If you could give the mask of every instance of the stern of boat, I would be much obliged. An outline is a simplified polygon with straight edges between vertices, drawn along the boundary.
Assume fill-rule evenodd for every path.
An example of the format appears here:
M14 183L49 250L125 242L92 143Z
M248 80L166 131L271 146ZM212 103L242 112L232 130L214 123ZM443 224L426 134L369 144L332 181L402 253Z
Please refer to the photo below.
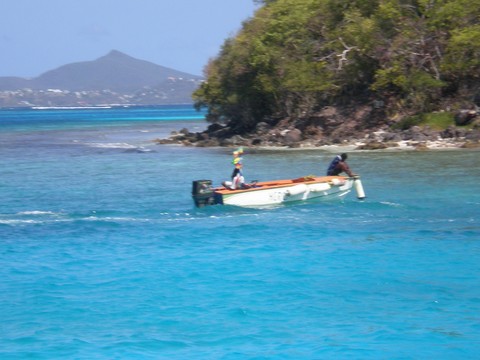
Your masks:
M213 205L217 204L215 193L212 187L212 180L196 180L192 182L192 197L196 206L199 207L203 207L209 205Z

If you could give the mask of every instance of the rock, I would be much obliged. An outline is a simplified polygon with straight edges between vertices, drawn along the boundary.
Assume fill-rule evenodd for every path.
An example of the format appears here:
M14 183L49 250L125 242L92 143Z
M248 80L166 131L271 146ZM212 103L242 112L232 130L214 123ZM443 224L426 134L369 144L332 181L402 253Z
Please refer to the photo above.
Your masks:
M200 133L198 133L199 142L200 141L205 140L209 140L210 138L209 134L204 132Z
M225 126L221 124L216 123L212 123L214 124L209 125L207 129L207 132L211 133L223 129Z
M256 138L254 139L253 139L251 143L253 144L251 145L257 146L261 145L263 142L261 138Z
M386 149L387 147L387 145L382 142L376 141L371 141L363 145L361 145L356 149L363 150L373 150Z
M469 124L476 118L477 114L478 113L474 110L460 110L460 111L456 113L454 117L455 123L458 126L464 126Z
M246 139L239 135L235 135L231 137L226 139L221 139L220 141L220 145L223 146L231 147L232 146L247 146L250 144L249 143Z
M153 141L157 144L163 145L164 144L173 144L177 142L178 141L176 141L172 139L156 139Z
M257 124L255 129L255 133L259 135L266 134L270 129L272 127L265 122L261 122Z
M198 141L195 145L195 146L200 147L216 147L220 146L219 141L216 139L211 139L211 138L207 140Z
M231 132L231 128L227 127L223 127L213 132L208 132L208 133L210 137L214 137L218 139L223 139L232 136Z
M299 143L302 139L302 132L298 129L294 128L296 129L289 130L285 132L283 138L283 142L287 145L291 145L295 143Z
M426 136L430 139L438 139L439 135L439 132L437 131L432 130L429 126L425 126L422 130L422 134Z
M402 140L402 136L400 134L396 133L388 132L386 132L382 134L381 137L384 142L398 142Z
M157 140L158 143L173 143L200 146L275 146L302 147L318 147L328 145L354 146L360 143L365 143L356 149L369 150L378 150L398 146L403 141L418 149L425 149L428 143L444 139L448 139L453 146L459 146L467 141L466 146L473 146L480 141L480 116L476 115L479 111L468 110L464 115L473 116L473 111L476 117L470 122L468 127L451 126L441 132L432 130L427 126L414 126L405 130L394 130L389 126L396 122L388 121L388 116L384 113L378 111L372 106L327 106L310 115L305 114L298 118L292 117L264 119L256 125L252 132L245 133L245 128L240 128L234 123L226 124L214 123L209 125L206 131L198 133L190 133L187 129L183 129L178 132L172 132L169 140Z
M302 136L309 139L316 140L320 140L324 137L323 130L321 127L317 126L311 124L302 129Z
M457 129L453 126L449 126L449 127L441 132L440 135L443 138L454 138L458 137L457 133Z
M475 129L474 131L473 129L468 131L467 131L465 135L465 139L469 141L473 141L476 142L480 141L480 130Z
M460 147L462 148L469 149L473 149L480 148L480 141L467 141Z
M402 139L405 140L410 140L419 142L428 140L428 136L423 133L421 128L418 126L414 126L402 132Z
M336 116L337 114L337 110L335 107L331 106L326 106L328 107L324 107L320 112L320 115L325 117L329 117Z
M425 151L429 149L427 145L425 144L427 143L420 142L422 143L417 143L412 145L414 146L415 150L420 151Z

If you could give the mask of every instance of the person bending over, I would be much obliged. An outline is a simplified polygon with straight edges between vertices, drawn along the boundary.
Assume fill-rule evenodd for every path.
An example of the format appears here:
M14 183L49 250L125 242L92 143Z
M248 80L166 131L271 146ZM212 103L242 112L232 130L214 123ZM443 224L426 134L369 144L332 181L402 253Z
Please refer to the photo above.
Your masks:
M346 153L342 153L341 155L338 155L333 159L328 168L327 173L328 176L337 176L343 172L347 174L348 176L352 177L357 176L351 170L346 162L346 160L348 157Z

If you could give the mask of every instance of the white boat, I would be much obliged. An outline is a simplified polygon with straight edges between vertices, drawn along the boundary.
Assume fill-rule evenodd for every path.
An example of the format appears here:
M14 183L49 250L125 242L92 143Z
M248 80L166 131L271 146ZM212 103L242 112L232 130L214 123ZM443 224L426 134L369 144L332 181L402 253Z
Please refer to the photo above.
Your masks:
M224 187L212 187L212 180L199 180L193 181L192 192L192 196L197 207L219 204L249 207L266 206L298 201L306 201L311 199L320 198L324 199L333 198L342 198L348 194L354 187L357 192L357 197L360 199L366 198L361 181L359 177L327 176L318 177L310 176L295 179L255 182L251 187L244 189L231 190Z

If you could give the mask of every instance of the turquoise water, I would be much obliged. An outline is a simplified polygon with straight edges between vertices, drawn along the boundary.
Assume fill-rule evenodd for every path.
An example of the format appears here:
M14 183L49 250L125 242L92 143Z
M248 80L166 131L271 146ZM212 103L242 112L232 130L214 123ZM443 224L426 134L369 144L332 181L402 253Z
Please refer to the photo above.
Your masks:
M480 236L479 151L469 150L414 152L350 152L350 167L361 175L368 199L359 202L352 193L342 202L314 202L263 209L247 209L219 206L195 209L190 195L192 179L212 179L217 185L231 174L231 149L160 146L150 141L185 127L197 131L206 127L201 115L186 107L71 110L0 110L0 315L0 357L4 359L476 359L480 351ZM244 159L246 180L296 177L324 172L334 153L318 150L245 150Z

